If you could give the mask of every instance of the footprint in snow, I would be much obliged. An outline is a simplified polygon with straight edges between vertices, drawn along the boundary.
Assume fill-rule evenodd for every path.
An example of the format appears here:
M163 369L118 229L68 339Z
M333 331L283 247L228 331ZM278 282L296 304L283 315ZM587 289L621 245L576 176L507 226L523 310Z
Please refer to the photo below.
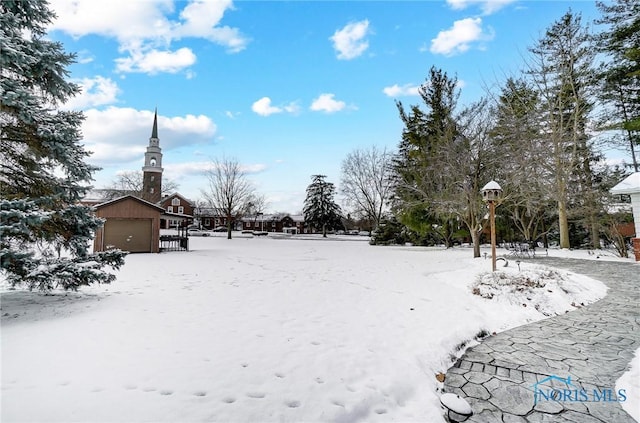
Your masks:
M257 391L253 392L250 392L246 393L246 396L250 398L259 399L261 399L265 397L267 395L263 392Z

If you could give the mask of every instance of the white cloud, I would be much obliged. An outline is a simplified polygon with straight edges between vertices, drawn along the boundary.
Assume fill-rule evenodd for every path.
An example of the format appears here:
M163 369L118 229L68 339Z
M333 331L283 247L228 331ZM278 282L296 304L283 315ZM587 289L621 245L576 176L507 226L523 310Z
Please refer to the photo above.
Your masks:
M484 15L489 15L499 10L509 4L514 2L516 0L447 0L447 2L452 9L457 10L462 10L472 5L478 5L482 11Z
M361 21L347 24L344 28L336 31L330 39L333 41L333 47L338 53L338 59L350 60L359 56L370 46L365 38L370 33L368 20Z
M328 93L322 93L318 98L314 99L310 107L311 111L322 111L328 113L332 113L343 110L346 106L345 102L336 100L334 99L335 95Z
M116 0L104 1L82 0L51 0L50 3L52 8L58 16L52 25L52 29L60 30L78 38L91 34L95 34L115 38L122 44L127 44L134 40L146 40L163 38L168 39L171 33L171 23L164 15L173 12L173 0L145 1Z
M271 99L268 97L263 97L252 104L252 110L256 113L262 116L268 116L272 114L280 113L283 111L281 108L277 107L271 105Z
M212 161L196 161L198 162L191 161L193 162L173 163L163 163L163 168L167 175L171 175L170 178L177 179L184 176L191 175L203 175L212 168Z
M384 94L390 97L411 96L415 96L419 95L419 91L420 85L408 84L401 86L394 84L393 86L385 87L383 90Z
M283 106L272 106L272 100L268 97L264 97L252 103L252 110L259 115L264 116L268 116L274 114L281 113L285 112L293 114L297 114L299 112L300 108L298 104L294 102L288 104Z
M301 109L298 103L296 102L292 102L287 105L283 106L283 108L287 113L296 114L300 113L300 109Z
M483 32L481 18L468 18L456 21L449 30L439 32L436 38L432 39L430 51L435 54L441 54L449 56L465 52L470 48L471 43L479 41L486 41L493 38L493 34Z
M269 167L265 164L242 164L240 165L241 171L242 171L248 174L255 174L260 173L267 169Z
M191 0L185 3L172 0L141 1L121 0L98 1L92 0L51 0L51 6L58 16L51 26L51 30L59 30L78 38L91 34L114 38L119 42L121 52L129 53L129 57L117 59L119 71L144 72L148 69L152 72L176 72L176 68L181 68L195 64L195 55L189 50L191 58L183 48L171 53L170 47L172 42L184 38L202 38L225 47L229 52L238 52L244 49L249 41L238 29L219 25L225 12L233 8L231 0ZM163 64L146 66L144 60L163 59L158 53L171 54L171 58L177 58L183 61L174 67ZM185 5L176 21L169 17L175 14L175 4L180 6Z
M163 164L164 170L171 175L171 177L176 178L188 175L202 175L211 170L215 167L214 157L209 160L203 161L197 161L178 163ZM240 163L240 170L248 175L260 173L269 167L265 164L260 163L252 164L244 164Z
M184 47L174 52L170 51L160 51L155 49L145 52L132 50L129 57L116 59L116 70L119 72L132 72L152 74L156 74L161 72L176 73L183 69L193 65L196 61L196 55L188 48Z
M76 59L77 63L81 64L85 64L93 62L95 58L90 52L86 50L82 50L82 51L77 52L77 56Z
M115 103L120 90L117 84L109 78L105 78L101 76L97 76L93 78L87 78L71 81L81 86L81 93L74 97L64 104L62 108L68 110L82 110L86 108L93 107Z
M238 52L244 49L249 40L243 36L237 28L233 28L226 26L218 26L223 17L226 10L234 8L231 0L192 0L182 11L180 15L182 22L175 27L174 33L176 38L191 37L195 37L204 38L216 43L224 46L231 52Z
M94 153L88 160L93 164L104 165L130 162L142 158L150 136L153 123L153 111L138 110L131 108L121 108L112 106L104 110L90 109L84 112L86 118L82 126L85 148ZM186 146L211 142L217 130L215 123L209 118L203 115L196 116L192 115L169 117L158 115L158 133L160 140L160 147L165 151Z

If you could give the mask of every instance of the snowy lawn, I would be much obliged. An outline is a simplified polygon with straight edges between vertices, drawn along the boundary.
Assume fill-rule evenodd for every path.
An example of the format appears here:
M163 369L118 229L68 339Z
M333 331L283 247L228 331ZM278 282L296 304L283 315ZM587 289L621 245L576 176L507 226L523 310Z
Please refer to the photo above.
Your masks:
M237 238L230 241L217 236L190 239L192 252L129 255L114 284L86 288L77 293L55 292L51 295L5 290L2 295L2 421L117 422L169 421L272 422L443 421L435 375L446 370L460 345L471 342L480 331L495 332L572 309L571 304L587 303L606 295L603 284L582 276L536 269L537 265L522 264L520 273L514 263L499 269L501 275L493 285L477 275L490 270L490 260L473 258L470 248L371 247L363 236L332 240L306 239ZM547 280L514 290L499 282L509 277L518 278L532 281L547 274Z

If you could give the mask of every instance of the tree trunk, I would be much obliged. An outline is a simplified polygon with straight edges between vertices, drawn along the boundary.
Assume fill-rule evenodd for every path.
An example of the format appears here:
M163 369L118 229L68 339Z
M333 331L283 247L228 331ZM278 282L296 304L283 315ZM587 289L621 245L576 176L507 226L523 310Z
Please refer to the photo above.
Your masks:
M567 214L566 201L562 195L558 202L558 215L560 242L560 248L566 249L570 248L569 231L568 219Z
M470 232L472 240L473 248L473 258L477 258L481 257L480 248L480 234L478 231L472 230Z
M227 229L227 239L232 239L232 225L231 220L232 219L228 218Z
M599 231L599 227L597 219L595 215L595 213L591 213L590 218L590 228L592 243L594 249L600 249L601 247L600 236Z
M327 237L327 235L326 224L323 224L322 229L323 237Z

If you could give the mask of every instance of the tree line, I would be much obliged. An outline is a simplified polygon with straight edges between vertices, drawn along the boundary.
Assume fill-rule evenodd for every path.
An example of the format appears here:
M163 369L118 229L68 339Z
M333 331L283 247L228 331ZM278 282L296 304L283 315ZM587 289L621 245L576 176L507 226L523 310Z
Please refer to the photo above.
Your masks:
M499 181L504 190L499 216L503 238L529 242L547 242L551 236L561 248L585 246L600 248L602 238L616 247L621 255L627 256L625 241L617 226L631 216L613 212L609 190L630 171L639 171L637 152L640 145L640 2L629 0L618 0L613 3L596 2L601 15L595 23L606 28L593 34L580 15L569 11L547 28L545 33L529 48L520 74L511 76L474 103L460 107L457 77L433 66L419 91L422 104L406 106L400 101L395 102L404 125L397 151L391 154L374 148L352 152L342 163L342 192L350 205L378 227L383 220L381 210L387 211L385 221L378 231L382 242L411 240L426 244L443 243L448 246L462 236L471 240L476 258L480 255L480 238L486 222L486 209L479 191L491 179ZM632 158L628 166L611 166L606 163L603 152L606 147L625 146Z

